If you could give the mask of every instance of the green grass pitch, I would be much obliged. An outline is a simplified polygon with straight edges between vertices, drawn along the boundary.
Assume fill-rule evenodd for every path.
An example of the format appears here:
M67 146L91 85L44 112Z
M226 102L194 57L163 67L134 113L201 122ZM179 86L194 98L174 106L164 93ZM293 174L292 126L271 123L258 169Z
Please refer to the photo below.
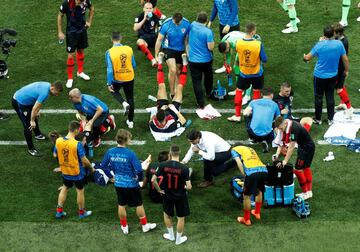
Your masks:
M93 216L83 221L77 219L75 192L71 191L65 206L70 217L57 222L54 217L57 198L57 189L61 182L60 176L51 171L57 165L50 155L51 143L47 141L35 144L46 156L39 159L33 158L26 154L24 146L0 146L0 251L97 251L101 250L124 251L181 251L354 251L359 250L358 239L360 229L359 200L360 189L358 179L360 175L358 154L349 152L344 147L318 146L313 164L314 180L314 198L310 200L312 215L309 219L300 221L288 208L275 208L263 210L261 221L248 228L238 225L235 220L242 211L242 206L233 199L229 191L229 179L239 172L234 169L216 178L216 186L201 191L195 187L189 196L191 215L186 221L185 233L189 238L188 242L179 247L162 239L164 229L161 206L151 203L147 196L147 190L143 191L145 209L149 220L158 223L158 228L153 232L142 234L133 208L128 210L130 233L126 238L120 231L117 214L116 197L112 186L101 188L92 184L87 187L85 192L87 209L93 210ZM321 34L323 26L340 20L342 0L331 0L297 1L297 11L301 21L298 34L284 35L280 32L289 19L275 0L239 0L241 28L249 21L255 22L262 37L269 60L265 67L265 84L277 89L280 83L286 80L293 84L295 95L294 108L313 108L312 74L314 63L306 64L302 61L302 55L310 50ZM18 31L18 43L8 61L11 78L7 80L0 80L0 109L11 109L11 99L14 92L23 85L40 80L66 80L66 58L65 45L58 45L56 19L61 0L39 0L35 1L15 0L0 0L0 28L10 27ZM113 108L120 108L107 91L104 56L105 51L111 46L110 35L113 30L119 30L123 36L123 43L132 46L137 60L135 98L136 108L145 108L154 104L147 99L148 94L156 95L156 73L144 56L135 47L136 36L132 29L134 18L142 10L137 0L93 0L95 11L93 24L89 31L89 47L85 53L85 71L93 79L88 82L76 79L74 84L84 92L97 96ZM350 43L350 75L347 81L350 97L355 108L359 107L360 52L359 40L360 26L355 20L360 13L353 2L349 16L349 26L346 30ZM197 12L204 10L210 14L213 0L158 0L158 7L168 16L178 10L191 21L195 19ZM194 127L215 132L227 139L237 140L246 138L244 124L230 124L223 118L206 122L199 119L193 114L187 114L193 121ZM170 142L155 143L146 127L147 115L138 113L135 118L134 140L147 140L146 146L132 146L140 158L145 158L149 152L155 157L158 151L168 149ZM65 135L67 123L75 117L67 114L43 114L39 123L44 134L55 128ZM10 120L0 123L0 140L23 140L21 124L14 114ZM50 97L43 108L72 109L65 92L59 98ZM185 90L184 108L194 108L195 104L190 77ZM196 185L202 178L202 163L191 162L194 169L193 184ZM328 126L313 126L311 133L315 141L321 139ZM185 137L181 136L172 141L180 145L184 153L188 147ZM222 103L212 102L215 108L232 108L232 99ZM336 159L328 164L322 161L328 151L334 151ZM222 58L215 49L214 69L222 64ZM102 145L96 152L95 160L99 160L107 147ZM117 114L118 127L125 127L124 119ZM269 161L272 154L260 155L263 161ZM217 20L212 26L218 40ZM225 81L225 76L215 75L215 80ZM104 138L113 139L114 132ZM261 153L259 146L254 148Z

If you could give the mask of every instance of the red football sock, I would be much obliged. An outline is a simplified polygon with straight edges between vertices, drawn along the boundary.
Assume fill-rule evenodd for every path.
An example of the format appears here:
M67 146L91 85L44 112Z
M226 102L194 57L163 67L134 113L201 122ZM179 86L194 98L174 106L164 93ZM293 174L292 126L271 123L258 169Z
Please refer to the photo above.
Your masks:
M146 225L147 223L147 219L145 215L144 217L140 218L140 221L141 225Z
M62 213L63 211L63 207L57 207L57 211L58 213Z
M107 130L107 128L105 126L101 125L100 127L100 131L101 133L105 133Z
M127 225L127 219L125 218L121 219L120 218L120 223L122 227L126 227Z
M262 205L262 202L255 202L255 214L260 214Z
M162 15L162 12L157 8L155 8L153 12L154 16L155 15L160 19Z
M84 52L78 52L77 50L76 55L76 57L78 69L78 73L82 73L83 72L84 58Z
M338 92L339 97L340 97L342 102L345 103L348 109L351 107L351 103L346 89L345 86L339 94Z
M304 175L306 179L307 183L307 189L310 191L312 191L312 172L310 167L308 167L303 170L304 171Z
M310 132L311 128L311 125L307 123L306 123L302 126L308 131L306 132Z
M186 64L185 66L183 65L180 73L179 80L179 84L183 86L185 86L185 85L187 81L187 68Z
M302 170L298 170L294 169L293 171L297 178L299 182L299 184L302 190L302 192L306 192L308 191L307 184L307 180L303 171Z
M157 79L158 85L165 83L164 76L164 74L162 64L158 64Z
M139 48L146 57L147 57L151 62L154 58L147 46L144 44L140 44L142 45L138 45Z
M79 209L79 215L83 215L85 212L85 210L83 209Z
M73 79L73 71L75 62L74 61L73 57L69 58L67 60L67 69L68 79Z
M241 116L242 102L242 95L243 91L239 89L236 89L235 98L234 96L235 110L235 115L237 116Z
M250 210L245 210L244 208L244 219L245 221L249 221L250 219Z
M253 92L253 100L260 99L261 97L261 91L256 89L254 89Z

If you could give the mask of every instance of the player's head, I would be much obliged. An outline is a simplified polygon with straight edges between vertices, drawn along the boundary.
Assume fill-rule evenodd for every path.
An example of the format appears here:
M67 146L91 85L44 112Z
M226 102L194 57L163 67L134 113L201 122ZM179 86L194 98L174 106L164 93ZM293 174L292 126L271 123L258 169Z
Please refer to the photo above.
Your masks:
M206 12L202 11L198 13L196 21L202 24L205 24L208 20L208 18Z
M172 17L173 22L177 25L179 25L181 22L183 18L182 14L177 12L178 13L175 13Z
M156 114L156 118L160 124L162 124L166 121L165 120L166 115L164 110L162 109L158 109L158 110Z
M170 148L170 157L173 158L179 158L180 154L180 149L178 145L172 145Z
M276 128L281 131L285 131L286 127L286 121L282 116L278 116L277 118L276 116L275 123L275 128Z
M146 2L143 7L143 11L147 13L149 12L153 12L153 6L151 2Z
M335 37L338 38L342 37L344 34L344 28L340 23L336 23L333 25L334 33Z
M113 43L120 43L122 37L120 33L121 32L115 31L113 32L112 33L112 38L111 36Z
M255 23L248 23L247 25L246 23L245 30L246 34L253 36L256 34L256 27Z
M323 29L323 33L324 37L328 38L329 39L333 37L334 35L334 30L333 26L329 25L328 25Z
M272 88L270 87L264 87L261 91L263 97L274 99L273 98L274 93Z
M280 89L280 95L283 97L289 97L291 94L291 90L292 88L290 83L286 82L285 82L281 84Z
M169 151L161 151L160 153L159 151L158 157L157 159L159 163L164 162L169 160Z
M48 136L50 140L52 143L53 144L55 144L56 140L60 137L60 134L55 130L50 132L49 132Z
M63 87L62 82L58 81L55 81L55 82L51 84L50 90L50 94L53 96L57 96L63 91Z
M81 101L81 93L79 89L77 88L72 89L69 93L69 99L72 101L70 102L76 103L80 103Z
M71 121L69 124L68 128L69 132L74 134L75 136L79 134L80 124L78 121Z
M201 132L195 129L193 129L188 133L187 138L190 143L194 144L194 145L199 143L202 135Z
M230 47L228 43L226 42L221 42L220 44L219 42L218 49L220 53L228 53L230 51Z
M115 139L118 144L123 146L129 144L132 138L132 134L128 131L124 129L119 129L116 135L116 137Z

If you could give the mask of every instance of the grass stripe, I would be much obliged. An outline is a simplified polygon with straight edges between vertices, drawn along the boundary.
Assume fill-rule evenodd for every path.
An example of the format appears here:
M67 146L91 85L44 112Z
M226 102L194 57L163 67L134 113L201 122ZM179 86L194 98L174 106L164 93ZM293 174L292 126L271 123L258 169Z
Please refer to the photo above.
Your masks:
M8 146L13 145L11 146L27 145L26 142L27 141L1 141L0 139L0 147L1 145L6 146ZM146 141L138 140L132 140L131 143L131 145L145 145L146 143ZM103 146L104 145L108 145L113 146L117 145L116 141L102 141Z

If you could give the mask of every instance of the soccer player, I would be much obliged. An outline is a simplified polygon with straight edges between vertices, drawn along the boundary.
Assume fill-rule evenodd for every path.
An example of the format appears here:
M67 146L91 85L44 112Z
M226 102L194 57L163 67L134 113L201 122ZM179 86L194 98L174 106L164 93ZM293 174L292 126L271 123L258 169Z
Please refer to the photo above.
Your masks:
M311 164L314 156L315 150L315 145L309 133L311 126L311 121L302 121L303 125L300 123L289 119L285 119L280 116L275 119L275 126L283 135L282 137L284 144L288 146L285 157L283 161L279 163L279 168L284 167L289 161L296 147L296 143L298 145L297 156L294 172L298 179L302 192L301 194L295 195L301 197L305 200L310 198L313 196L312 189L312 177ZM279 146L275 155L275 160L278 159L283 149L282 146Z
M331 25L324 27L324 35L311 50L309 54L304 54L304 61L308 62L314 57L318 58L314 71L314 82L315 104L315 115L314 124L322 124L321 117L322 113L323 97L324 93L325 93L327 105L328 123L329 125L333 124L334 110L335 103L334 98L334 91L336 84L340 59L343 61L344 67L344 77L347 77L349 69L349 61L343 44L338 40L334 40L334 29Z
M116 139L118 146L110 149L106 152L101 163L101 167L109 167L111 171L113 171L115 175L115 182L114 184L118 200L118 212L122 231L125 235L129 233L129 229L127 219L126 207L136 207L136 212L142 226L142 230L144 233L156 228L156 223L148 223L142 201L141 190L138 182L143 180L143 171L139 160L134 152L126 147L131 141L132 136L130 132L121 128L117 133Z
M61 188L58 199L58 204L56 214L56 218L60 219L66 216L66 212L62 211L67 197L68 190L74 185L75 185L77 193L77 200L79 211L79 218L82 219L91 215L93 211L85 211L85 204L84 187L86 183L86 169L93 169L90 162L85 155L85 151L82 144L74 138L79 134L80 123L76 121L73 121L69 123L68 134L64 137L59 137L56 141L55 147L58 160L63 179L63 185Z
M281 115L286 119L294 119L292 113L292 106L293 96L294 94L292 90L291 84L287 82L285 82L281 84L279 93L278 94L274 96L273 101L277 103L280 110Z
M341 100L341 102L339 106L336 107L339 109L345 109L347 118L350 118L353 113L354 108L353 110L345 85L345 80L346 78L344 74L345 67L344 66L342 59L340 59L339 63L336 87L335 86L337 93L338 94ZM338 23L337 22L334 26L334 32L335 38L336 40L340 40L344 46L346 53L346 55L348 55L349 49L349 43L347 38L344 33L344 28Z
M274 138L274 134L272 124L275 118L280 115L280 111L278 106L273 100L273 90L270 88L263 88L262 91L263 98L252 101L249 105L244 111L245 122L248 134L252 142L261 142L264 148L262 152L266 153L269 151L269 147Z
M284 10L284 11L288 13L290 20L290 21L286 26L287 28L283 30L282 29L282 33L287 34L293 33L297 33L298 31L298 29L297 24L300 23L300 19L298 18L297 17L297 13L295 8L296 0L277 0L281 6Z
M93 146L97 147L101 144L101 140L100 135L105 133L110 125L111 130L116 128L114 116L109 114L109 110L107 105L103 102L97 98L93 96L81 93L79 89L75 88L69 92L69 97L74 107L78 112L86 117L87 123L84 131L85 131L86 140L88 144L92 142Z
M190 28L190 23L187 19L183 17L181 13L175 13L172 17L165 20L159 32L155 46L155 55L158 55L161 48L164 53L166 62L169 70L168 76L170 91L170 95L172 99L175 96L176 88L179 78L178 72L180 72L181 65L182 61L182 55L185 51L187 44L189 28Z
M250 215L252 214L259 221L261 217L260 215L265 187L265 182L267 181L268 173L266 167L257 154L254 149L244 146L235 146L231 151L232 156L236 163L240 171L241 175L245 177L244 186L244 198L243 205L244 217L238 217L237 221L247 226L251 225ZM255 209L251 211L251 195L255 195Z
M263 88L264 80L264 72L262 64L267 62L267 56L263 45L261 41L254 39L254 35L256 34L256 26L253 22L246 25L246 33L245 38L236 41L236 51L238 56L239 62L239 73L237 83L237 87L234 99L235 107L235 115L228 118L229 121L240 122L241 118L242 100L243 95L243 91L249 88L252 83L253 90L253 99L255 100L261 98L261 91L259 91Z
M45 136L41 132L39 126L38 119L40 115L40 110L50 94L52 96L57 96L63 91L63 87L61 82L57 81L52 84L47 82L35 82L27 85L16 91L13 97L12 101L12 105L14 109L19 117L23 125L24 129L24 133L25 139L27 143L28 149L28 153L33 156L40 157L41 154L35 147L32 140L32 132L35 132L35 140L45 140Z
M107 86L109 91L118 102L124 107L125 115L128 115L128 119L126 121L128 128L132 129L134 126L134 82L135 73L134 75L134 68L136 68L136 64L132 48L128 46L121 44L121 34L118 32L113 32L112 37L113 47L106 52L107 78ZM120 91L123 87L126 99L126 100L121 96Z
M339 23L341 26L346 27L348 26L348 15L351 5L351 0L343 0L342 3L342 15L341 19Z
M194 129L189 132L187 138L191 145L187 153L183 159L181 163L187 164L195 153L200 155L203 159L204 173L204 181L199 184L197 187L204 188L214 185L214 176L220 175L222 173L235 166L235 162L231 159L231 148L230 144L226 142L223 138L211 132L205 131L200 131Z
M60 11L57 18L58 37L61 42L65 39L65 35L62 30L62 23L63 17L65 14L67 19L66 38L66 49L68 53L67 63L67 67L68 79L66 85L67 88L71 88L73 84L73 71L75 63L74 58L76 50L76 59L78 68L77 72L77 76L85 80L90 80L90 77L84 73L83 69L84 61L84 49L88 47L88 43L87 30L92 24L94 13L94 7L91 2L91 0L65 0L60 7ZM87 21L85 21L86 9L90 9L89 17Z
M159 19L153 12L153 7L151 2L144 3L143 12L138 15L135 19L134 27L134 31L138 33L138 37L137 44L138 47L142 52L151 62L153 67L157 66L157 62L149 49L155 47L157 36L157 28L159 25Z
M157 103L158 110L156 114L150 118L149 124L151 129L155 132L161 132L166 133L173 132L177 129L186 125L186 119L180 112L180 107L182 103L182 99L183 89L186 83L187 77L187 61L186 54L182 54L182 66L179 79L179 83L177 86L177 91L170 105L166 91L165 80L162 66L164 57L164 53L160 51L158 58L158 65L157 80L158 84Z
M190 169L179 161L180 155L180 148L176 145L172 145L170 149L170 156L171 160L160 163L155 175L153 175L152 181L157 191L163 194L163 203L164 221L168 231L163 236L166 240L174 241L177 246L187 241L187 237L182 235L184 230L185 222L185 217L189 215L190 212L187 195L187 191L192 189L190 178ZM174 215L174 208L176 209L176 214L178 219L176 239L174 235L172 218ZM164 189L162 190L158 184L158 177L163 176Z
M162 19L160 20L166 19L166 16L164 15L163 14L156 6L157 4L157 0L140 0L140 4L143 5L145 5L147 3L151 3L154 9L153 13L159 18L157 19Z

